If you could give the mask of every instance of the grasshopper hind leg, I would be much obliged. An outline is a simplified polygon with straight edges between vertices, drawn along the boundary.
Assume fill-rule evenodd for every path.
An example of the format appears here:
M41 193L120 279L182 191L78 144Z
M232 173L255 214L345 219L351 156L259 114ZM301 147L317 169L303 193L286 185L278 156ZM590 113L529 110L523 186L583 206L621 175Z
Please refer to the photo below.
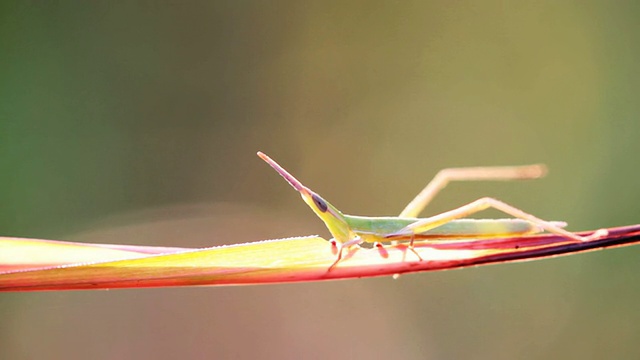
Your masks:
M419 220L394 234L390 234L386 237L392 238L399 235L420 234L456 219L464 218L481 211L491 208L498 210L519 219L527 221L549 232L577 242L593 240L606 236L607 230L599 230L588 236L581 236L566 230L552 222L545 221L501 201L488 197L484 197L455 209L424 219Z

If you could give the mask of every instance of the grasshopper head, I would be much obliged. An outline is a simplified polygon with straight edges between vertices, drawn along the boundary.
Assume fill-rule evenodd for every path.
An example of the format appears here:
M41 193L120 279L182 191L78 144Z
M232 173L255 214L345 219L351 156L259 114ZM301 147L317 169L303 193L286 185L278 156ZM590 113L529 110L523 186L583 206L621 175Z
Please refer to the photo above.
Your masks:
M325 224L332 235L335 239L343 243L353 238L354 235L341 212L319 195L305 186L273 160L262 152L257 152L258 156L266 162L280 174L292 187L298 191L305 202Z

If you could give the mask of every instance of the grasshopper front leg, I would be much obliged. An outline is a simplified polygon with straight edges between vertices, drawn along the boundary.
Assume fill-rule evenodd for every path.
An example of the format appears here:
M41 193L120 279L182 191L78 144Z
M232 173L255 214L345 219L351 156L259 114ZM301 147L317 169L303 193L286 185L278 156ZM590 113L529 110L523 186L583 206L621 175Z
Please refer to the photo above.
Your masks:
M328 268L327 272L331 271L342 259L343 250L352 246L361 244L363 241L362 237L357 236L350 240L343 243L340 242L334 238L330 239L330 243L332 247L337 249L338 254L336 259Z

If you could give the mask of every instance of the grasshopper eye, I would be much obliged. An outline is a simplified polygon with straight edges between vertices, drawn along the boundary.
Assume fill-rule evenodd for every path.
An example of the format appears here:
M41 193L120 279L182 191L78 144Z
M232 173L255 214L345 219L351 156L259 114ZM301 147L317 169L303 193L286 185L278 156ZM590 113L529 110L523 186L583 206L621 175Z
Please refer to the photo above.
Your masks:
M317 195L313 193L312 198L314 202L314 203L318 209L322 212L326 212L328 208L328 207L325 201Z

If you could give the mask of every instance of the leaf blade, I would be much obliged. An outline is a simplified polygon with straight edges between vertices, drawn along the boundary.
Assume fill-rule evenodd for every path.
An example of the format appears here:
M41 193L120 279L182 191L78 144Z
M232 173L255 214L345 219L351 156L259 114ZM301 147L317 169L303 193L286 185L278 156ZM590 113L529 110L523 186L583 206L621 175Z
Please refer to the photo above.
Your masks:
M345 253L344 259L330 271L326 271L334 261L336 256L329 242L317 236L298 237L200 249L170 248L158 248L172 251L165 253L153 253L154 247L124 247L126 253L120 255L129 257L89 263L67 264L45 268L38 268L0 273L0 291L24 291L65 290L186 286L240 285L330 280L392 275L397 274L450 269L544 258L612 247L632 245L640 242L640 225L609 229L609 235L603 238L581 243L571 242L554 235L540 235L499 239L423 241L416 244L416 249L425 260L420 262L405 244L391 245L381 248L364 249L356 247ZM85 246L111 249L109 245L93 244L79 244ZM78 245L74 243L54 242L61 246ZM141 253L145 250L153 255Z

